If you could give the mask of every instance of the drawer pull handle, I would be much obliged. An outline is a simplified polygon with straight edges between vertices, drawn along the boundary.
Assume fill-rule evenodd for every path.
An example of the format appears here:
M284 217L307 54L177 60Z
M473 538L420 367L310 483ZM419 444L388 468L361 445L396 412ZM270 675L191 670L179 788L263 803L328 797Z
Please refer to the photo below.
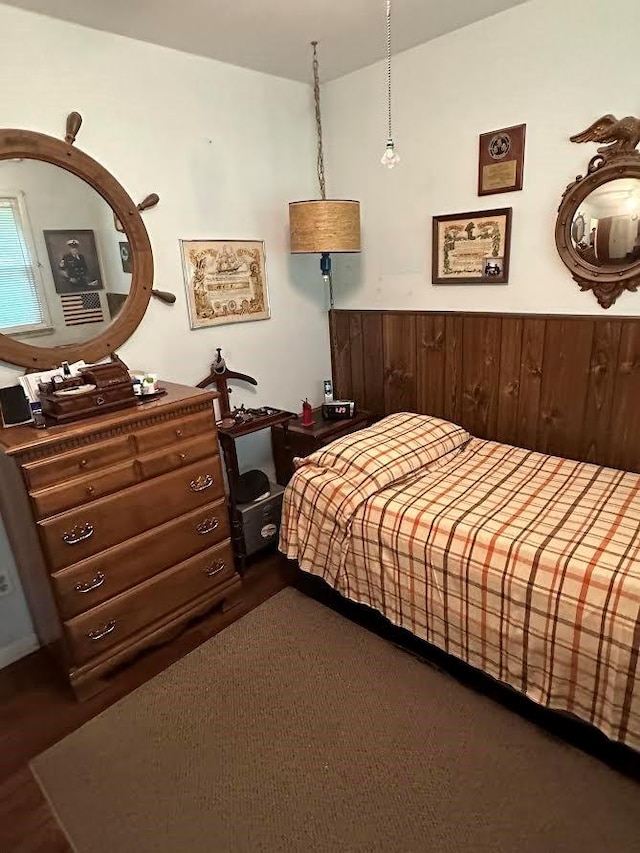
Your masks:
M221 572L226 568L226 563L222 560L217 560L209 566L204 570L206 575L209 577L213 577Z
M92 486L87 486L86 491L87 495L91 496L95 491L95 488Z
M94 528L92 524L86 523L87 524L74 526L70 532L64 532L62 535L62 540L69 545L74 545L91 538L94 532Z
M198 534L202 535L206 535L216 530L219 526L219 522L217 518L213 517L209 517L200 522L196 527Z
M98 641L110 634L115 630L116 626L116 621L111 619L104 627L91 631L87 635L88 639L92 641Z
M80 460L79 465L82 469L83 468L87 467L88 463L89 462L85 459L81 459L83 460Z
M183 435L183 431L179 429L176 429L175 432L177 438L181 438Z
M97 396L95 399L95 404L99 406L105 404L106 400L104 396Z
M206 474L198 477L190 482L190 489L195 492L200 492L206 490L210 488L214 485L214 479L211 474Z
M98 572L94 578L89 582L76 584L75 589L78 593L84 594L89 593L103 585L105 581L106 577L103 572Z
M179 458L182 462L183 461L187 458L187 454L183 453L181 453L179 454Z

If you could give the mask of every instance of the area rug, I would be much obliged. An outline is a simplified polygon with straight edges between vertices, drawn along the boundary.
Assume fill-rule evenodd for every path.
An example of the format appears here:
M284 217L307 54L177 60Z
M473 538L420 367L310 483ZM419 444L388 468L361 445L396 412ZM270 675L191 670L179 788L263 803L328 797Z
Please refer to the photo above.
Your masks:
M216 851L378 851L547 853L640 851L640 786L490 700L293 589L285 590L37 758L31 767L77 853L212 853Z

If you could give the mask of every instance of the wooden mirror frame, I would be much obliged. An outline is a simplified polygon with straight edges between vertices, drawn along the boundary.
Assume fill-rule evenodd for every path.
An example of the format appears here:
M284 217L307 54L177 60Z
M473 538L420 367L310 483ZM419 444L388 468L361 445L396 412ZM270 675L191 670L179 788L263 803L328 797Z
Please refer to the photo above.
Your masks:
M150 241L139 211L157 203L158 196L149 196L137 207L119 182L102 166L85 153L72 146L82 120L78 113L71 113L67 121L67 134L64 141L33 131L10 129L0 129L0 160L13 159L35 159L56 165L74 174L90 185L105 199L122 225L131 248L132 262L132 277L130 293L117 317L102 333L86 342L48 347L32 346L0 333L0 360L32 369L45 369L59 366L63 360L71 362L78 360L96 361L114 352L131 336L142 320L151 296L153 280L153 259Z
M596 141L610 143L598 150L598 154L591 159L585 176L579 175L565 190L558 212L555 230L556 245L561 258L582 291L592 291L601 307L609 309L624 291L636 291L640 283L640 261L603 267L590 263L575 248L572 241L572 224L580 206L590 193L599 187L611 181L623 178L640 178L640 153L636 149L640 136L640 119L629 116L618 121L613 115L605 115L583 132L571 137L571 141L580 143Z

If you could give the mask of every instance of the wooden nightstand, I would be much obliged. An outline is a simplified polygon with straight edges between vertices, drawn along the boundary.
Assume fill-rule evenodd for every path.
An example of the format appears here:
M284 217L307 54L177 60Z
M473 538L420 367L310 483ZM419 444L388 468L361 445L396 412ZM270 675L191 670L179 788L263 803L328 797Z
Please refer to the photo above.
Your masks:
M291 421L287 424L274 425L271 430L273 455L275 464L276 479L279 484L285 486L293 475L294 471L293 458L307 456L338 438L354 432L370 425L374 419L370 412L361 410L351 419L326 421L322 416L322 408L313 409L314 425L309 427L302 427L299 421Z

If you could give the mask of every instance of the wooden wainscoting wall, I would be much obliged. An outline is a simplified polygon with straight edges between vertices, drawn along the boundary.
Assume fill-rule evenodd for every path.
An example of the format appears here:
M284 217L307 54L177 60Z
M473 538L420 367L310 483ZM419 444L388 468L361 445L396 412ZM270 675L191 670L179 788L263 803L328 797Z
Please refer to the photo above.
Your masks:
M436 415L463 425L474 435L545 452L640 472L640 319L592 316L534 315L390 311L333 310L330 314L333 376L336 397L356 399L358 405L380 415L404 410Z

